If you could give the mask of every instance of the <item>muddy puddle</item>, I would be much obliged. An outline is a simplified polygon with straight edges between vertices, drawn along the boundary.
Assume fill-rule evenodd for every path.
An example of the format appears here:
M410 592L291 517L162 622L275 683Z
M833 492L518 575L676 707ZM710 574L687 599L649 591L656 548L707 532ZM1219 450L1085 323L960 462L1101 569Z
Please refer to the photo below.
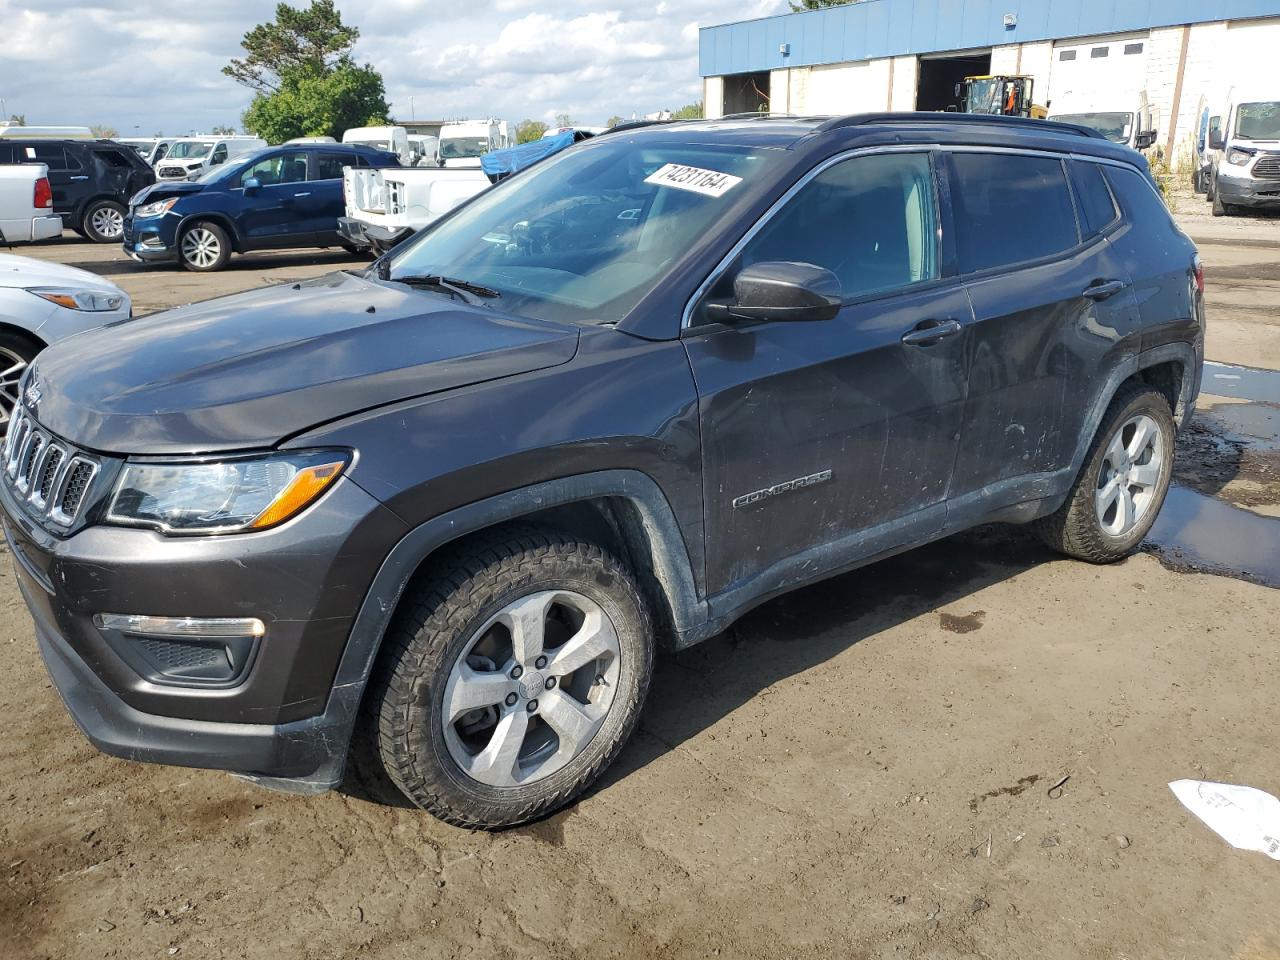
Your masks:
M1172 569L1226 575L1280 588L1280 373L1206 362L1200 405L1194 420L1179 438L1173 486L1144 547Z

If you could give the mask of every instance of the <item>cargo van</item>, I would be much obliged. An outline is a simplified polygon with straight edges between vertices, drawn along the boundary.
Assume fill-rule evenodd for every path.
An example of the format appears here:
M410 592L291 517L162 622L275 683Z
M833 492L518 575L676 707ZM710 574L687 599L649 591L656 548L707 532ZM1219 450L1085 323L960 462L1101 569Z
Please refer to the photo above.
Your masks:
M349 129L343 134L342 143L367 146L377 150L397 154L402 165L411 165L411 149L408 134L403 126L373 126Z
M156 178L162 181L197 180L208 171L225 163L230 160L267 147L266 141L258 137L246 136L197 136L174 139L163 161L156 166Z
M1213 216L1229 216L1244 208L1280 208L1280 81L1264 89L1252 90L1233 90L1229 97L1224 127L1209 134L1209 147L1219 153L1214 164L1211 187Z

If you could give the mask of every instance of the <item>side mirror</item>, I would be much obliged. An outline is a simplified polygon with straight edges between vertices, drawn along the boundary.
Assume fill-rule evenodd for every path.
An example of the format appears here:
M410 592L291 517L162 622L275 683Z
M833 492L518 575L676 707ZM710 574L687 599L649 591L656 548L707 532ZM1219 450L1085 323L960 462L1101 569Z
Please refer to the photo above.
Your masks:
M1225 139L1220 129L1215 129L1210 131L1209 138L1209 144L1211 149L1216 150L1223 150L1225 147Z
M710 318L723 322L738 320L763 321L812 321L833 319L843 304L839 280L830 270L808 263L776 261L753 264L743 269L734 279L734 297L731 303L707 303L705 309Z
M256 178L248 178L243 183L243 188L246 194L254 193L261 189L261 182Z
M1141 131L1135 135L1135 145L1136 149L1141 150L1147 149L1153 145L1157 139L1157 132L1152 129L1147 131Z

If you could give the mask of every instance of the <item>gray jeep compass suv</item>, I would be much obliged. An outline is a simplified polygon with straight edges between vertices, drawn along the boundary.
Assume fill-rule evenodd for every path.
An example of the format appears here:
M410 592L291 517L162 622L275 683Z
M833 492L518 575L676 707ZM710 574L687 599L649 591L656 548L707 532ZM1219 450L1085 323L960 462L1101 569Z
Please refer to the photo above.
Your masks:
M766 118L628 126L577 145L484 192L370 267L197 304L52 346L30 368L0 463L4 528L49 673L73 717L99 749L131 759L225 769L278 788L318 792L340 783L355 731L409 800L453 824L495 828L539 817L582 792L616 756L637 722L659 643L678 650L723 630L747 610L786 591L986 521L1031 522L1051 547L1089 562L1117 561L1139 546L1167 494L1176 430L1189 417L1200 385L1204 331L1202 275L1195 247L1174 225L1140 156L1081 127L938 113L801 119Z

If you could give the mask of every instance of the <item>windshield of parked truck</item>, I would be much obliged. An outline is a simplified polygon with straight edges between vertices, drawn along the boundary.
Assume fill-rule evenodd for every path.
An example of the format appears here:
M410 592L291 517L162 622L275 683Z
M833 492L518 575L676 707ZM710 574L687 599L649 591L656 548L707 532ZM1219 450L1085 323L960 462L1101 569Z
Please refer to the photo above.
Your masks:
M168 154L168 158L188 159L203 158L210 152L214 143L210 141L184 141L173 144Z
M451 159L476 158L489 151L489 140L484 137L467 137L465 138L447 138L440 141L439 149L441 158L446 160Z
M491 301L502 309L543 319L588 323L616 323L661 282L675 261L727 214L741 194L751 190L781 162L782 150L692 143L659 143L643 147L621 138L588 141L541 162L490 189L395 252L385 264L390 278L433 276L459 279L490 288L502 297Z
M1273 141L1280 140L1280 101L1243 103L1237 109L1236 136L1242 139L1265 141Z
M1133 123L1133 114L1125 112L1098 112L1073 114L1053 115L1049 119L1062 122L1075 124L1095 130L1112 142L1124 144L1129 141Z

